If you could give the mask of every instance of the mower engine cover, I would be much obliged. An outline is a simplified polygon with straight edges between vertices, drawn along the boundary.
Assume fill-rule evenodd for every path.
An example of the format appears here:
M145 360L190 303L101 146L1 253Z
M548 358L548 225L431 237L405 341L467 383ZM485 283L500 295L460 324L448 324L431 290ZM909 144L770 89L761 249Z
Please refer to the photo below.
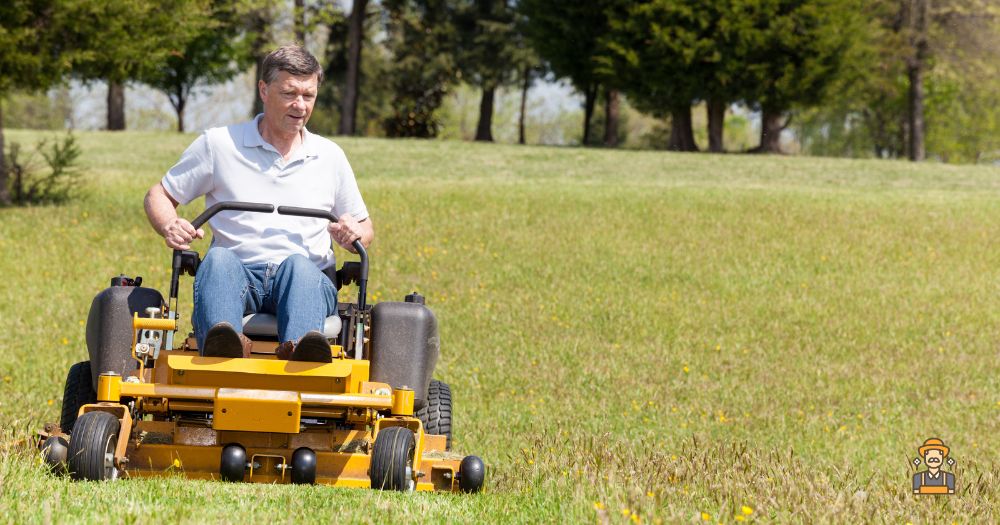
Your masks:
M133 314L138 313L142 318L146 315L145 310L151 307L160 308L164 303L162 296L157 290L138 286L121 285L109 287L102 291L94 298L88 317L86 331L86 341L90 358L93 387L97 389L97 378L102 372L113 371L124 376L138 365L131 355L131 347L133 335L132 320Z
M413 302L380 302L371 309L371 381L388 383L395 389L406 386L414 391L414 409L419 410L425 406L428 395L428 389L439 354L440 348L436 319L432 311L424 305Z

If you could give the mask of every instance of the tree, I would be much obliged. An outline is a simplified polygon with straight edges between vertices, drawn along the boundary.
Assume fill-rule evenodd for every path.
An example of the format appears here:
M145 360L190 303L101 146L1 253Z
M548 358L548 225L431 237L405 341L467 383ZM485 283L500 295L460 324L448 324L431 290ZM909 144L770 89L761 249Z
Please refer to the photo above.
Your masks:
M977 161L1000 147L1000 92L995 87L1000 84L1000 7L985 0L939 0L933 3L927 17L925 58L915 79L922 85L918 88L912 86L911 75L915 55L913 27L910 16L914 3L910 1L881 0L866 4L862 16L868 21L856 41L859 58L847 59L844 72L831 91L839 95L819 107L796 114L796 136L800 138L804 151L815 154L907 158L918 156L921 141L926 155L948 161ZM924 140L916 139L912 131L914 119L922 122ZM910 96L917 91L921 97Z
M854 39L863 26L858 15L863 8L859 0L789 0L767 1L747 2L746 16L764 28L751 44L747 57L748 69L753 78L745 98L760 108L762 116L760 144L756 151L771 153L780 153L780 134L790 123L790 110L819 104L825 100L831 87L842 72L847 60L856 55L853 47Z
M610 83L614 78L599 72L597 58L601 52L601 41L610 30L608 12L612 8L630 4L623 0L596 0L588 2L563 3L545 0L519 0L518 9L526 19L524 26L527 37L538 54L548 65L557 78L568 78L576 89L584 95L583 145L591 144L590 123L594 113L594 108L601 86Z
M257 83L261 78L263 61L273 44L273 37L271 33L271 27L276 0L245 0L244 24L249 38L250 52L254 64L255 78L252 104L251 117L263 112L263 103L258 95L256 87Z
M691 109L692 102L704 94L712 78L713 67L720 57L717 39L721 17L720 11L714 5L701 7L693 0L673 1L663 0L640 2L610 10L610 29L603 40L603 51L599 58L605 75L617 77L630 100L640 109L660 117L670 115L671 131L667 149L679 151L697 151L693 135Z
M479 87L482 91L478 123L475 141L493 141L492 130L492 121L495 93L497 88L512 81L515 73L515 59L519 53L518 36L515 26L515 13L506 0L464 0L457 11L455 23L458 37L456 56L458 68L464 80Z
M385 134L390 137L411 137L428 138L436 136L440 124L434 114L440 106L449 86L456 80L456 68L453 52L456 40L454 25L455 4L448 0L384 0L383 5L387 10L386 41L392 57L393 66L389 76L392 92L392 113L384 122Z
M184 111L190 96L197 87L221 83L229 80L245 69L251 61L248 38L241 26L240 14L235 5L229 2L215 1L203 17L192 20L191 31L198 31L182 50L172 52L160 66L144 72L139 79L166 94L177 115L177 132L184 132Z
M356 131L356 121L362 57L362 47L364 40L364 28L368 0L354 0L349 20L347 60L347 67L340 122L338 132L343 135L354 135Z
M74 48L64 37L72 18L67 16L65 2L58 0L10 0L0 3L0 101L13 89L32 91L44 90L60 81L84 49ZM0 205L10 205L9 183L4 141L2 104L0 104Z
M180 51L195 36L200 25L197 21L208 12L208 0L163 0L159 2L147 2L139 0L123 0L112 2L82 0L68 3L75 23L66 35L74 46L89 49L74 66L73 73L85 81L102 80L108 82L108 101L107 130L123 130L126 126L124 109L125 85L128 81L137 80L166 61L169 56Z

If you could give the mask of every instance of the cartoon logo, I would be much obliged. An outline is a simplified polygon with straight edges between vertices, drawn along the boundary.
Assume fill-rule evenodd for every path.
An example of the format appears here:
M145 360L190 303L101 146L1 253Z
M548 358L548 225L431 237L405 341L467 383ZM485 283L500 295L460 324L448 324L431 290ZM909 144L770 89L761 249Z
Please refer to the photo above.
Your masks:
M913 460L914 465L919 468L921 462L926 464L927 470L917 472L913 475L912 482L913 493L920 495L931 494L935 495L955 493L955 477L953 473L941 470L941 466L946 462L950 466L955 465L955 460L948 457L949 449L940 438L931 438L926 440L922 446L918 448L919 457Z

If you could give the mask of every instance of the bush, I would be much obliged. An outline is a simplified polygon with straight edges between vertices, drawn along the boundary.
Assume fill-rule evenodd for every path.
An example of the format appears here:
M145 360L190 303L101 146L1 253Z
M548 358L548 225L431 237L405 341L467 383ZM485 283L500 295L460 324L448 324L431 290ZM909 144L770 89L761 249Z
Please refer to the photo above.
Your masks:
M77 164L81 151L77 145L74 137L70 132L61 139L39 141L32 152L25 154L20 144L15 142L10 143L7 151L8 175L11 203L20 206L32 204L61 203L68 201L76 194L81 182L81 173ZM45 172L40 169L38 159L39 154L48 168Z

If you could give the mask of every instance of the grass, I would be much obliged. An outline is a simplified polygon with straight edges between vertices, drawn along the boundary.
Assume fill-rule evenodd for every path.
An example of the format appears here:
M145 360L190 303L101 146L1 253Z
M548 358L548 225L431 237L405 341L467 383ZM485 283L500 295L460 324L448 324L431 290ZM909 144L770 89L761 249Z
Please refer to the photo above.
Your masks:
M1000 485L1000 390L997 377L1000 336L1000 169L902 162L676 154L343 138L376 226L370 291L376 300L397 300L418 289L438 315L443 344L436 376L450 383L456 395L455 449L483 456L490 468L486 493L474 496L384 494L366 491L193 482L175 478L100 484L74 483L50 476L20 441L58 414L65 371L86 356L83 325L91 299L117 273L140 274L150 286L167 288L169 252L144 220L141 195L174 161L193 136L149 133L106 134L79 133L88 178L87 195L67 206L0 210L0 328L0 522L168 522L665 522L996 522ZM915 498L908 487L917 447L928 437L941 437L952 449L959 489L955 496ZM39 134L13 131L7 140L33 142ZM190 281L184 282L182 312L190 313ZM200 211L200 202L182 210L189 217Z

